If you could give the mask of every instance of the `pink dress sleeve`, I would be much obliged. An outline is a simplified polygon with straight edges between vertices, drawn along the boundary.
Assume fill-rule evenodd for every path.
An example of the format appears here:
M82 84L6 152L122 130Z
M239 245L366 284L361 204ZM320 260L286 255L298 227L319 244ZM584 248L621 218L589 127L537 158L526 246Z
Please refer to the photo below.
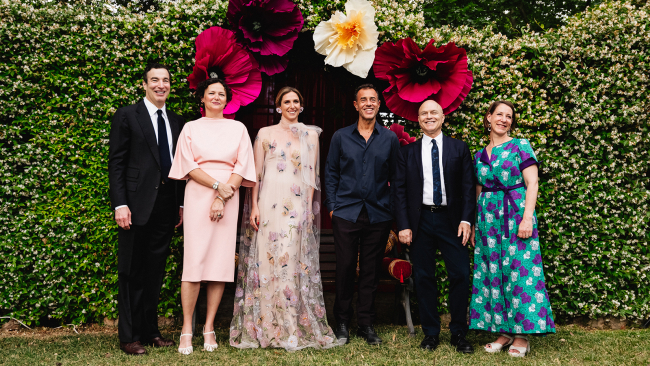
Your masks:
M243 177L242 186L247 187L254 187L256 179L256 174L254 156L250 138L246 128L244 127L237 155L237 160L234 167L233 172Z
M185 180L189 179L189 172L200 167L195 160L192 148L192 140L190 130L190 125L188 122L184 127L179 136L173 162L169 174L169 178L177 180Z

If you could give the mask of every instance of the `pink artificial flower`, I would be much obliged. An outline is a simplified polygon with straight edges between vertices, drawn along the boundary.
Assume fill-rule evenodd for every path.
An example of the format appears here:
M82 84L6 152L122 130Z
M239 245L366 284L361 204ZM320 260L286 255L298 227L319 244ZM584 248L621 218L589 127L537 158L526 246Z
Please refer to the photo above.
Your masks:
M218 77L224 80L231 89L232 93L232 99L225 107L223 113L227 115L234 114L242 106L253 102L260 94L262 82L258 64L254 57L237 43L233 32L219 27L212 27L199 34L195 41L196 49L195 63L192 74L187 77L190 89L196 89L199 83L213 77Z
M291 0L230 0L227 15L228 20L235 30L238 42L244 47L253 53L258 62L261 71L271 75L284 71L288 64L287 54L292 48L304 23L302 14L298 7Z
M383 91L387 107L394 113L412 121L417 121L418 110L422 102L430 99L436 101L443 109L444 115L455 111L470 91L473 81L473 74L468 68L468 61L466 52L463 48L459 48L452 42L437 48L434 44L434 40L430 40L426 47L422 51L410 37L396 42L386 42L377 49L373 68L376 78L389 81L390 87Z
M403 146L416 141L416 137L410 137L410 135L404 131L404 126L397 123L392 123L389 129L394 132L397 136L399 140L401 146Z

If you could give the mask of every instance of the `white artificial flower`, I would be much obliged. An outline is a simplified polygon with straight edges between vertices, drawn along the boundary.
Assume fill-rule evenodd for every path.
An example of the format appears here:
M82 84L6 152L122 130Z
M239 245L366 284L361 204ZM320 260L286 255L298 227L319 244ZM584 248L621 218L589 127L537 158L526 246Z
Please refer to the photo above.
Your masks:
M326 56L325 63L336 67L344 66L351 73L365 79L373 64L377 47L379 33L374 21L375 10L370 2L366 0L350 0L345 4L346 14L336 11L328 21L321 22L314 31L315 51Z

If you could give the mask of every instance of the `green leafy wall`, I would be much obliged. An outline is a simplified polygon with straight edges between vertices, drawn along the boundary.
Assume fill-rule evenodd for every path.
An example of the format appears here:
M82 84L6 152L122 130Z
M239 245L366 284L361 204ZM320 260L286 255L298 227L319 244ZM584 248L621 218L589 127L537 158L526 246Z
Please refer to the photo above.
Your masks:
M110 119L117 107L136 102L142 96L140 76L147 62L156 61L169 64L174 75L169 107L184 115L197 113L185 80L193 67L194 39L203 29L224 23L227 1L184 0L155 13L133 14L123 9L114 11L105 6L83 8L58 4L0 0L0 313L33 323L48 317L57 321L88 322L117 317L117 283L116 228L108 196L107 160ZM617 2L604 4L573 17L565 27L542 34L528 33L511 40L488 29L456 28L424 28L420 2L393 3L385 0L376 0L382 42L410 36L423 46L431 37L441 44L452 41L467 49L475 79L474 87L461 107L449 117L445 132L469 142L473 153L488 143L481 129L482 116L492 99L513 99L522 115L515 136L529 138L543 163L538 212L549 293L555 312L565 317L614 315L641 319L650 314L650 251L648 247L649 157L648 119L650 112L648 93L650 26L648 7L636 8ZM175 237L167 268L159 314L169 316L180 314L180 236ZM305 15L308 31L345 2L296 1Z

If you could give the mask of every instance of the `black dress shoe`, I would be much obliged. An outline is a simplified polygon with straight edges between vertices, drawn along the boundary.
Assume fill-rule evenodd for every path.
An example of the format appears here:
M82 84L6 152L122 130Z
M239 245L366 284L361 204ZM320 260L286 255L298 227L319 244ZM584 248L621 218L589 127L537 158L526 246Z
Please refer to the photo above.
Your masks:
M461 334L456 334L458 335L452 335L451 340L451 345L456 347L456 351L462 353L471 353L475 352L471 344L466 340L465 336Z
M427 350L433 351L434 350L438 347L440 342L439 340L439 336L428 336L426 334L423 340L420 345L420 348Z
M151 339L151 340L144 342L142 342L146 345L156 347L170 347L175 346L175 341L174 341L170 339L166 339L161 336L160 337L156 337Z
M126 354L133 355L143 355L147 353L145 349L142 345L140 341L135 341L137 342L130 342L126 343L124 342L120 342L120 349L126 353Z
M362 338L365 339L368 344L373 345L378 345L382 343L382 339L377 335L373 327L374 326L359 326L358 330L357 331L357 336Z
M339 323L335 331L335 336L340 344L345 344L349 343L349 330L347 324L346 324L342 322L340 323Z

